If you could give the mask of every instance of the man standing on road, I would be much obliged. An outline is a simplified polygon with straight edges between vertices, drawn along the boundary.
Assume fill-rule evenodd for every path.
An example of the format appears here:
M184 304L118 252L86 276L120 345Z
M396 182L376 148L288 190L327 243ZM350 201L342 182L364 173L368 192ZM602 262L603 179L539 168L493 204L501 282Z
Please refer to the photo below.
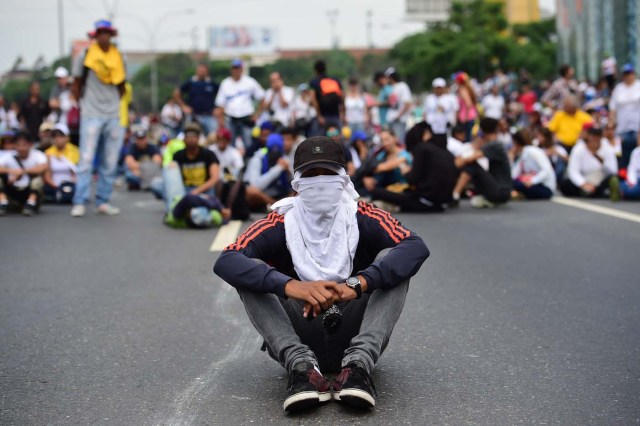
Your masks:
M635 148L640 140L640 82L636 80L635 70L631 64L625 64L622 70L622 82L617 85L613 91L609 105L611 112L611 120L616 123L616 134L620 136L622 143L622 155L620 167L626 168L630 160L631 153Z
M263 110L268 111L272 122L275 124L277 132L291 125L293 117L293 103L295 95L295 90L285 85L279 72L272 72L270 78L271 88L267 90L263 100L256 115L259 116Z
M175 98L187 115L198 122L202 128L205 136L217 130L217 122L214 117L213 113L214 109L214 104L218 90L218 84L209 77L208 69L206 64L202 63L197 65L195 75L183 84L174 93ZM187 103L184 102L181 96L187 95Z
M263 100L265 92L258 82L254 78L243 74L243 65L242 61L238 59L234 59L231 63L231 67L230 76L223 80L218 91L215 102L219 127L225 127L231 130L232 134L232 145L235 145L237 137L241 137L245 151L251 151L251 132L256 120L254 101L258 102ZM225 123L225 115L228 124Z
M264 349L289 372L288 396L284 402L284 409L288 411L307 409L332 398L357 407L373 407L375 390L371 376L374 367L387 344L394 326L403 308L410 278L416 274L429 252L422 239L404 227L389 214L369 204L355 202L358 195L346 173L342 146L329 138L320 136L307 139L298 146L295 154L293 188L299 195L284 199L273 205L274 212L250 227L220 255L213 272L237 289L252 323L264 339ZM341 372L331 384L320 370Z
M407 128L407 121L411 114L413 103L411 91L408 85L402 81L397 71L393 67L386 69L385 73L392 85L393 91L390 100L390 108L387 114L387 120L390 128L396 136L401 144L405 144L405 139Z
M41 125L50 113L50 110L48 102L42 98L40 84L36 81L31 83L29 90L29 97L23 101L20 107L20 111L18 117L25 130L28 131L32 139L35 139L39 137L39 129Z
M344 121L344 96L341 84L338 80L326 75L326 65L324 61L318 60L314 65L316 77L310 81L309 86L312 91L312 96L311 100L316 112L316 128L311 132L315 135L324 135L329 127L334 126L341 129L341 122Z
M77 57L73 67L74 81L72 87L72 93L75 99L79 99L82 112L80 124L80 162L78 168L77 183L71 215L75 217L84 216L86 209L85 205L89 200L92 175L92 167L96 152L100 146L99 157L101 161L98 171L98 180L95 200L98 214L115 215L121 211L109 203L117 170L117 164L123 140L123 129L120 124L120 98L125 93L126 71L121 53L111 42L111 38L118 33L108 20L101 20L96 22L94 31L89 34L94 41L85 52Z

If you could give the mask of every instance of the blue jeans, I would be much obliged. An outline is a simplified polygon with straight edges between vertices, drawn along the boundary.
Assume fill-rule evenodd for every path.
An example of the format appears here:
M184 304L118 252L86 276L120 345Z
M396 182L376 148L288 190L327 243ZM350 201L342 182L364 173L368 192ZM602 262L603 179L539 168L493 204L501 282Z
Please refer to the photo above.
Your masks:
M629 163L631 154L633 150L637 145L638 132L634 131L629 131L620 134L622 149L622 155L620 161L620 168L623 169L627 167Z
M226 124L227 128L231 131L232 137L231 142L233 146L235 146L237 137L240 137L244 146L244 147L247 152L251 151L252 139L252 127L244 122L242 118L237 118L226 116Z
M634 186L629 185L626 181L622 181L620 184L621 191L624 199L633 200L640 200L640 183L638 183Z
M210 114L200 114L195 116L197 121L201 126L205 137L209 135L209 133L217 131L218 127L218 121Z
M89 201L92 176L92 167L94 158L97 154L100 159L98 170L98 178L95 201L98 206L109 202L112 193L114 181L116 177L118 159L123 141L124 132L119 122L119 118L81 117L80 126L80 161L78 167L76 189L73 200L73 205L84 205Z
M390 128L397 138L399 142L400 143L404 145L405 144L406 128L406 123L398 120L389 123L390 127Z
M547 187L542 184L538 184L528 187L518 180L513 180L513 187L516 191L520 193L527 199L549 199L552 197L553 193L550 188Z
M126 182L130 185L140 188L141 182L141 178L138 176L132 173L130 169L126 168L125 169L125 176Z

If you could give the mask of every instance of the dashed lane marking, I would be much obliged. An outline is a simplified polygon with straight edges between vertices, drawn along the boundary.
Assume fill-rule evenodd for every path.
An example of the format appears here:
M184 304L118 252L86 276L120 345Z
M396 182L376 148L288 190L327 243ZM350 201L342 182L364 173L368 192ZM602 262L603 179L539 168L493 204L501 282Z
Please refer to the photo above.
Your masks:
M554 197L550 200L555 203L580 209L600 214L625 220L633 222L640 223L640 215L627 212L586 202L562 197Z
M217 233L209 249L210 252L215 252L222 251L226 247L234 242L238 236L240 230L242 225L242 221L234 220L223 226L219 228Z

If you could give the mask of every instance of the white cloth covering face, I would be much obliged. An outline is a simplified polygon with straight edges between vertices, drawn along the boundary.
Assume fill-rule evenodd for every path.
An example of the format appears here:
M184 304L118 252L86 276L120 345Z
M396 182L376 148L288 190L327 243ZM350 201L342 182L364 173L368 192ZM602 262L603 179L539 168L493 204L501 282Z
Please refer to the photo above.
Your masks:
M285 216L285 233L287 246L292 258L294 268L300 279L304 281L322 280L344 282L351 274L359 239L359 232L356 215L358 194L343 167L325 163L309 165L310 168L322 167L338 173L338 175L324 175L305 178L301 177L305 169L295 172L291 185L299 196L286 198L272 205L273 210Z

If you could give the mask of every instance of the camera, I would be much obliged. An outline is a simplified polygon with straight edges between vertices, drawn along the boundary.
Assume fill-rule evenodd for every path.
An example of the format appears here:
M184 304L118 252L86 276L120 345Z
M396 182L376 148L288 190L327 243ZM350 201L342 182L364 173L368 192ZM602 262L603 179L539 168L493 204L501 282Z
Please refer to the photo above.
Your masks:
M325 312L322 318L322 324L325 329L330 333L337 331L340 326L342 322L342 315L338 307L334 304Z

